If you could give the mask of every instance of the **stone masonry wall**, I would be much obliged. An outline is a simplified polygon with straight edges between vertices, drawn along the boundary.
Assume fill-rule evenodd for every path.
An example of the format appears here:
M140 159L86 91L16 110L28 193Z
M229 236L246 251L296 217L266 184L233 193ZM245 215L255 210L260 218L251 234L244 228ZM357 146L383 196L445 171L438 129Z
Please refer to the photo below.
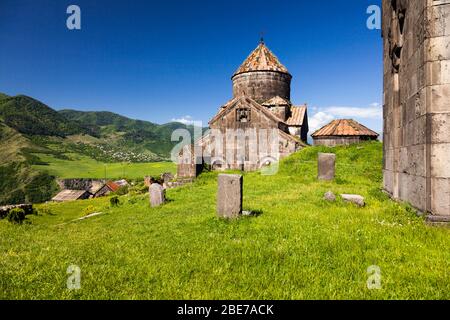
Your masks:
M376 140L374 139L369 137L351 136L349 137L329 137L313 138L314 144L316 146L322 145L324 146L333 147L341 145L348 145L360 143L364 141L372 140Z
M249 72L237 75L233 79L233 98L241 95L245 95L260 103L265 102L273 97L278 96L290 100L290 86L292 77L288 74L268 71L256 71L252 72Z
M394 198L409 202L421 211L444 216L450 216L450 0L383 0L384 75L384 188Z

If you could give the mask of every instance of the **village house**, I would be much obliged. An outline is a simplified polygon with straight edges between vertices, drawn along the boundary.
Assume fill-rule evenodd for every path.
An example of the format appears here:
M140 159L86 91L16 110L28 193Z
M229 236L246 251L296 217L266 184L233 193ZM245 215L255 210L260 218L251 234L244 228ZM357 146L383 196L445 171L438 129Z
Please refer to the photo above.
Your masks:
M58 181L58 184L64 189L56 195L56 196L52 198L52 201L61 202L68 201L81 200L91 198L96 198L106 196L112 193L118 191L121 187L120 183L124 186L129 184L124 180L120 180L117 182L100 180L84 179L69 179Z
M115 192L120 189L120 187L117 183L110 181L107 182L97 190L94 191L96 192L91 192L91 197L96 198L106 196L110 194L111 193Z
M352 119L340 119L338 120L334 120L316 131L311 135L315 145L323 145L331 147L339 145L348 145L365 141L378 140L379 134Z
M64 202L71 201L88 199L91 195L88 191L84 190L67 190L67 189L60 192L54 197L53 196L52 201L59 202Z

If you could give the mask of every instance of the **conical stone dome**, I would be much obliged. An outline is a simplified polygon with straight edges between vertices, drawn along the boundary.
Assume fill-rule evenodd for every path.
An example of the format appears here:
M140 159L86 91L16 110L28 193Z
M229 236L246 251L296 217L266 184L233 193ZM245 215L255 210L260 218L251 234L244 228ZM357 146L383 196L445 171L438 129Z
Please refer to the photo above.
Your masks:
M233 96L236 97L240 95L244 95L248 96L259 103L262 103L276 96L290 100L290 85L292 77L289 73L287 69L270 50L262 40L257 48L251 53L238 69L232 77L233 85Z

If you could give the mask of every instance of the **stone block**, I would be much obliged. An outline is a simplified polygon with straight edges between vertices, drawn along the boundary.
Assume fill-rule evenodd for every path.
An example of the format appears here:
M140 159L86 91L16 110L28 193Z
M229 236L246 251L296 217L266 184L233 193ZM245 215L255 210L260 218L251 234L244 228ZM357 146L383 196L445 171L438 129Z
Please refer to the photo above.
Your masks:
M450 216L450 179L446 178L431 178L431 209L433 214L437 215L446 216Z
M389 194L393 194L393 171L387 170L383 170L383 184L384 188Z
M450 36L443 36L439 37L429 38L425 40L426 56L426 61L433 61L450 60L450 46L448 45L450 42Z
M450 143L450 111L449 113L445 113L433 114L429 115L429 120L428 120L430 127L430 132L431 134L429 138L428 143Z
M426 103L428 107L429 112L446 112L450 111L450 84L445 84L441 85L436 85L425 88L427 89Z
M410 122L404 127L405 131L405 136L403 140L405 146L410 146L420 144L424 144L426 141L426 129L427 125L426 116L422 116L420 117L415 119Z
M327 192L326 192L324 196L324 200L332 202L336 201L336 197L334 193L330 191L329 191Z
M165 203L165 190L160 184L154 183L149 187L149 189L150 203L152 207L156 207L160 206Z
M318 179L321 180L329 181L334 179L335 177L335 170L336 156L335 154L319 153L318 156Z
M398 194L397 198L410 203L413 206L418 209L423 211L427 210L427 198L426 177L416 176L404 173L398 173Z
M414 175L422 176L426 175L426 144L418 144L420 145L415 145L407 147L400 148L399 158L398 165L398 171Z
M224 174L219 174L218 179L217 207L217 213L219 217L224 218L236 218L240 216L242 212L243 190L243 179L242 175Z
M431 176L437 178L450 178L450 143L443 143L439 144L431 144Z
M364 207L365 205L365 198L359 195L347 194L342 194L341 196L344 201L353 203L360 207Z

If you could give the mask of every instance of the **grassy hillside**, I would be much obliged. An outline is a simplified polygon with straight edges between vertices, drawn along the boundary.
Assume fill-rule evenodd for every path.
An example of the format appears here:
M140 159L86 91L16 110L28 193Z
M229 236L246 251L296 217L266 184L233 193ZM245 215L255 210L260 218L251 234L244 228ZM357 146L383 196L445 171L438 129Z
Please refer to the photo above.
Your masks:
M169 158L170 153L173 148L178 142L171 142L171 136L175 129L185 129L189 131L193 137L194 127L175 122L161 125L156 124L146 121L130 119L126 117L110 112L86 112L71 110L62 110L58 112L63 116L68 119L92 128L97 128L101 133L102 138L106 138L124 148L137 148L143 150L150 150L154 153Z
M167 191L169 202L161 208L150 208L147 195L123 196L120 207L110 208L108 198L48 205L49 213L31 217L29 223L19 226L0 220L0 255L0 299L291 299L450 299L449 251L450 229L427 226L408 206L392 202L380 191L382 152L380 143L375 142L357 146L332 148L318 147L307 148L282 162L278 175L262 176L258 173L244 174L244 209L263 212L258 216L231 221L218 220L215 215L217 176L214 172L203 174L194 185ZM317 182L317 155L319 151L335 152L337 156L337 179L333 182ZM366 197L367 207L359 208L341 201L330 203L323 200L323 194L329 190L338 193L357 193ZM81 291L66 290L67 267L74 264L81 268ZM382 279L380 290L367 290L367 268L373 265L381 267ZM105 214L83 221L69 222L80 217L88 205Z
M193 128L179 123L170 123L166 125L159 125L144 121L134 120L109 112L81 112L69 110L58 112L33 98L21 95L12 97L0 93L0 205L26 202L47 201L56 190L55 177L88 178L105 177L104 168L107 167L107 176L111 178L141 178L145 175L158 175L165 171L173 171L174 167L171 163L155 163L168 160L172 148L177 143L171 141L172 130L183 128L193 131ZM134 163L124 169L123 162Z
M42 103L30 97L21 95L0 100L0 117L5 124L21 133L31 135L55 136L64 137L68 135L82 133L91 134L95 134L95 132L84 127L79 123L67 119L54 110Z
M56 185L53 178L46 173L33 170L30 166L35 157L25 151L34 147L31 141L15 130L7 126L0 120L0 205L30 202L43 202L49 199L56 190Z
M77 154L68 154L69 159L58 159L51 155L43 154L37 154L41 161L46 163L42 165L33 165L34 168L40 171L46 172L53 176L64 179L71 178L85 178L104 179L106 174L106 179L119 179L123 178L130 179L143 179L144 176L159 176L161 173L168 172L176 173L176 165L171 162L139 163L108 163L97 161L91 158Z

